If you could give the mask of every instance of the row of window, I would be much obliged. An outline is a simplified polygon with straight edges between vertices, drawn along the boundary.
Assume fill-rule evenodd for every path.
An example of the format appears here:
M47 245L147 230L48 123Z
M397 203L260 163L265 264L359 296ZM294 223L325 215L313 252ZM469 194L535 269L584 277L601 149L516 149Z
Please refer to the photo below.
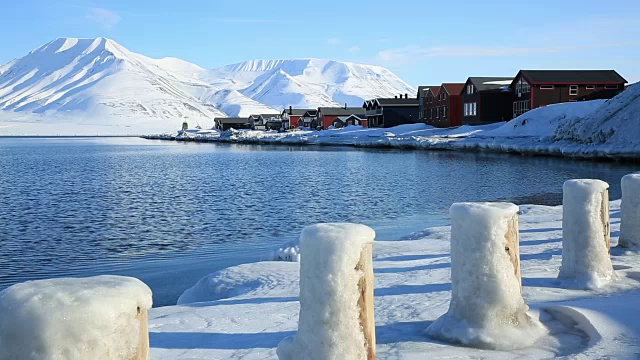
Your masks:
M529 83L521 78L518 81L516 84L515 89L516 93L520 94L521 93L529 93L530 91L530 87Z
M464 116L476 116L477 114L477 103L473 102L475 103L464 103Z
M514 118L530 110L530 100L525 100L523 101L515 101L513 104L513 116Z
M467 94L473 94L475 90L473 84L469 84L468 86L467 84Z
M447 110L448 108L444 106L440 106L442 107L435 107L430 109L426 109L426 119L437 119L441 118L445 119L447 116Z

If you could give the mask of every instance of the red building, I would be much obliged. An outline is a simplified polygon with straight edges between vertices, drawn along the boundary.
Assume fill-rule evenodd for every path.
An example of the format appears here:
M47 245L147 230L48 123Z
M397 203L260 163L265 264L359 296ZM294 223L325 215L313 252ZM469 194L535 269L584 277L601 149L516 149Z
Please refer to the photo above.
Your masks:
M328 128L333 125L334 121L340 117L347 117L351 115L354 115L360 118L366 118L365 109L361 107L348 107L322 107L318 108L317 117L318 126L324 130Z
M465 86L465 83L443 83L437 92L437 96L435 91L427 94L426 102L424 103L425 123L438 127L453 127L462 125L462 92Z
M512 113L514 118L532 109L551 104L596 99L610 99L622 92L627 81L614 70L520 70L516 76L510 86L513 93Z
M293 128L301 126L302 122L299 120L308 112L312 112L317 109L294 109L290 106L288 109L284 109L281 115L282 122L287 124L287 127Z

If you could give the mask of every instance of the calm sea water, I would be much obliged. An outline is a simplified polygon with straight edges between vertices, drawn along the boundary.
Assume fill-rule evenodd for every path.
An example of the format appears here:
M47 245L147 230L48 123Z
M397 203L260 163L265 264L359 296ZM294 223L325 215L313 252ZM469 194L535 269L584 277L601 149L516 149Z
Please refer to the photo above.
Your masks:
M85 276L105 273L137 276L152 287L156 306L174 304L180 294L204 275L235 264L265 259L271 250L296 238L305 225L321 222L347 221L365 223L375 228L379 239L393 240L430 226L447 224L447 209L452 202L506 200L521 203L560 204L563 181L573 178L598 178L611 183L611 198L620 198L620 177L637 169L633 165L511 155L318 147L284 147L164 142L130 138L0 138L0 289L25 280L66 276Z

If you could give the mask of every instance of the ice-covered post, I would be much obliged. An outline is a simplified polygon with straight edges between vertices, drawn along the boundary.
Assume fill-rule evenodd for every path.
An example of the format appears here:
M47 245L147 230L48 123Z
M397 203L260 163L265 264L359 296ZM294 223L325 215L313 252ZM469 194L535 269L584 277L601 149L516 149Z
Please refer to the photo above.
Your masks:
M371 360L375 358L375 323L374 318L372 248L375 232L367 226L354 224L335 223L308 226L303 230L300 240L300 309L298 331L295 336L284 339L278 346L277 354L280 360L314 359L320 360L335 359Z
M622 192L621 215L621 221L620 234L618 246L625 248L640 248L640 174L630 174L624 176L621 181Z
M504 349L524 347L534 342L543 332L541 324L527 316L528 307L525 303L521 294L520 265L519 267L518 206L508 203L456 203L450 207L451 225L451 272L452 296L448 312L431 324L427 330L429 336L445 341L483 348Z
M563 187L563 220L562 263L558 278L572 281L571 287L589 289L599 287L613 278L613 270L610 258L610 237L608 184L602 180L584 179L567 180Z
M149 337L147 321L147 312L152 304L151 290L142 282L134 278L115 276L98 276L87 278L67 278L31 281L14 285L0 292L0 359L79 359L149 360Z

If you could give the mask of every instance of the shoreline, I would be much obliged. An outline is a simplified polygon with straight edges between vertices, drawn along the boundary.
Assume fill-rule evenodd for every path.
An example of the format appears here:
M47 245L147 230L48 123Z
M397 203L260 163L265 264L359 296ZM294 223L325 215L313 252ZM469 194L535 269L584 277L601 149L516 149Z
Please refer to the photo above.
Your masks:
M139 136L144 139L155 140L193 142L258 145L299 146L339 146L359 148L398 149L438 151L453 151L499 153L529 156L557 157L600 162L611 162L640 163L640 150L615 150L605 145L592 145L570 142L565 140L553 142L542 140L536 137L503 138L495 137L465 137L461 138L443 137L403 137L391 138L381 137L366 141L359 141L356 137L343 139L339 141L318 137L315 141L304 138L297 138L293 136L271 137L233 137L233 133L226 134L222 133L218 136L190 134L186 136L163 134ZM221 135L232 135L225 138Z

